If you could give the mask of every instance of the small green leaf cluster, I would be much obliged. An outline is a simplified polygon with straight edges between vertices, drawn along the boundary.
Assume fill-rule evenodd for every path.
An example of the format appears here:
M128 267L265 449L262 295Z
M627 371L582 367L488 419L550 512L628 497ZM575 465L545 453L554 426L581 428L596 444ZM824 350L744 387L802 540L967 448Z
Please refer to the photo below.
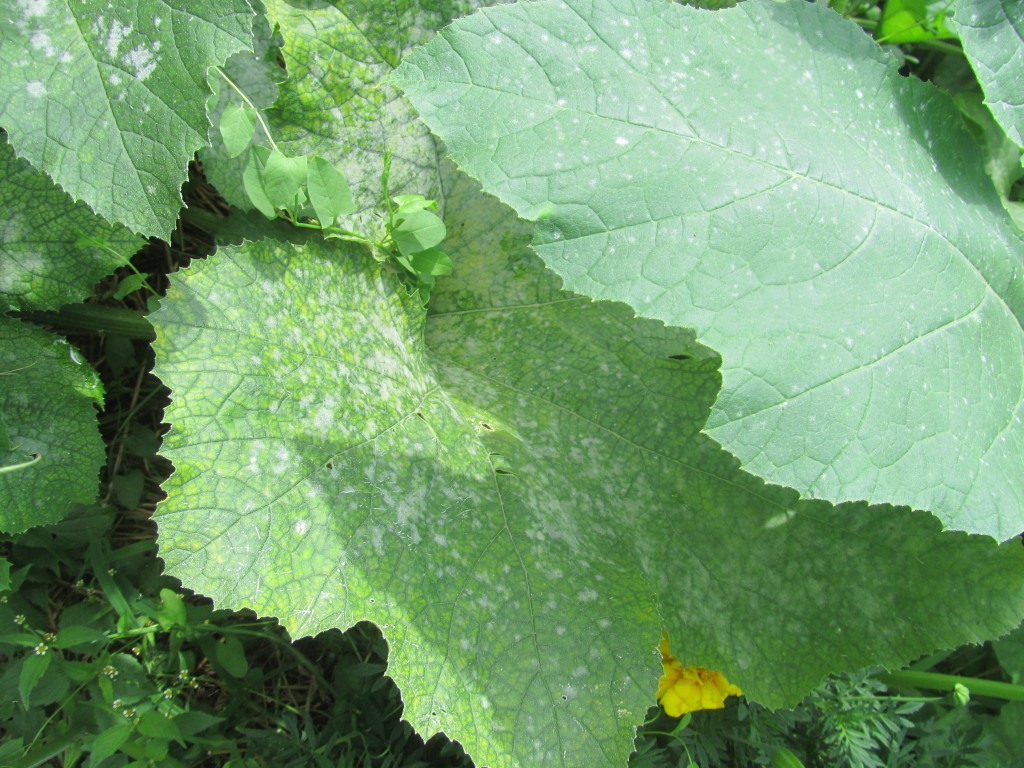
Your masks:
M241 89L219 68L214 69L236 93L243 103L229 102L220 116L219 130L229 156L233 158L247 152L243 176L243 186L253 205L270 220L283 215L295 222L313 217L324 230L334 227L339 217L354 212L356 208L349 185L341 172L335 166L319 156L289 156L280 150L257 108ZM254 142L258 122L269 146Z
M437 202L418 194L390 195L388 185L390 175L391 153L385 153L384 168L381 179L383 194L388 209L383 240L373 244L373 252L378 261L385 261L392 258L412 276L424 302L428 299L437 277L450 273L452 269L452 262L449 256L438 248L447 234L445 226L437 212Z
M231 87L244 103L229 102L220 116L219 130L230 157L247 153L243 176L243 186L253 206L268 219L283 217L300 227L320 228L326 237L361 243L369 247L377 261L395 263L403 269L425 304L438 277L452 272L452 260L439 247L446 235L445 225L437 212L437 201L418 194L391 195L388 188L392 154L385 152L381 184L386 210L382 234L375 236L337 226L339 218L354 213L356 206L349 184L337 166L317 155L289 156L280 150L255 105L229 77L218 69L218 73ZM257 123L270 146L255 143Z

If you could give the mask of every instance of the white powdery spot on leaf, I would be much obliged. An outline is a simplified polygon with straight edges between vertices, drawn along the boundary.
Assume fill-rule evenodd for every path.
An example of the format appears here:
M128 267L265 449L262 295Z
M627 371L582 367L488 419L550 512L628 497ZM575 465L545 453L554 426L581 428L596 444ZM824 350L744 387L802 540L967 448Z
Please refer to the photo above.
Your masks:
M33 49L38 50L42 50L47 57L53 56L55 52L50 40L49 35L44 31L38 30L32 34L30 42Z
M146 81L158 65L158 59L150 49L143 45L139 45L133 49L123 57L123 62L134 70L137 81ZM154 43L153 49L158 50L158 44Z
M118 56L119 50L126 37L131 34L133 27L129 25L122 24L119 19L114 19L111 23L109 29L105 29L105 22L103 17L99 17L96 22L95 31L98 37L105 38L104 45L106 51L111 61L115 60Z
M18 6L22 12L22 18L25 22L30 19L44 17L48 12L48 0L18 0Z

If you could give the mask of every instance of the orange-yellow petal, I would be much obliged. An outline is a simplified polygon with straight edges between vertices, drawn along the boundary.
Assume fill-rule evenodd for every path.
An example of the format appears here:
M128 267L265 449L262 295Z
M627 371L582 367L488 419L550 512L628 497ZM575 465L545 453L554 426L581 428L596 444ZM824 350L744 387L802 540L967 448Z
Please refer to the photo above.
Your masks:
M664 673L659 682L657 698L668 715L675 717L703 709L722 709L727 697L743 695L739 687L729 683L721 672L708 670L702 667L682 667L676 660L674 664L664 664Z
M671 655L667 633L663 632L663 637L659 644L663 665L663 674L659 680L657 699L662 705L667 714L674 717L703 709L722 709L727 697L743 695L740 687L730 683L721 672L693 666L683 667L677 658Z
M670 662L663 661L663 674L660 679L657 695L658 700L681 679L683 671L682 666L677 660L674 659Z
M702 690L698 677L692 672L693 668L682 669L678 678L664 693L659 699L665 711L669 716L676 717L702 709Z

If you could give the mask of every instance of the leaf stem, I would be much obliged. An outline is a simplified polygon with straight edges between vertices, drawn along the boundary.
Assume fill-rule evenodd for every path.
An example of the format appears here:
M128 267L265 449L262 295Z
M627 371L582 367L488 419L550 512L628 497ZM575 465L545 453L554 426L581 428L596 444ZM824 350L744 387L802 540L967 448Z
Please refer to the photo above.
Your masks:
M945 691L954 691L958 685L964 686L973 694L1011 701L1024 701L1024 685L1020 685L995 681L931 672L924 672L909 670L901 670L876 675L876 679L889 686L922 688Z
M356 242L367 243L372 243L371 239L359 233L333 226L324 227L320 225L303 222L298 220L294 220L290 222L293 226L321 231L332 235L341 239L348 239Z
M916 41L916 44L945 53L959 56L963 54L962 47L937 39L929 40Z
M392 157L390 149L385 149L383 161L383 169L381 177L381 183L384 200L388 210L388 217L389 219L388 228L389 234L393 225L394 213L394 209L388 187Z
M81 247L94 247L102 249L120 260L124 257L116 251L106 242L100 238L87 235L80 230L77 230L79 237L75 244ZM152 296L158 296L157 291L150 286L144 274L129 260L123 262L125 266L129 267L137 276L141 278L141 284L149 291Z
M67 331L93 333L112 333L135 339L150 341L155 340L155 331L144 313L133 309L97 304L66 304L58 311L33 311L20 313L19 316L34 323L49 325Z
M241 89L232 81L220 67L214 66L210 68L217 73L239 96L254 112L259 123L266 136L269 143L273 149L279 152L281 151L273 139L268 126L265 122L260 111Z
M32 459L21 463L0 467L0 475L16 471L33 465L42 459L42 454L36 454Z

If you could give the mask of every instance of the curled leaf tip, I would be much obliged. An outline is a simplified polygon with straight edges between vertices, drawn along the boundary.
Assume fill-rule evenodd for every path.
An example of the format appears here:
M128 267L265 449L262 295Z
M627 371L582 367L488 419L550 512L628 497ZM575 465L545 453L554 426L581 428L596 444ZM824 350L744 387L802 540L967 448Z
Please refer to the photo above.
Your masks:
M663 637L659 644L659 650L662 656L663 674L660 679L656 698L670 717L677 717L703 709L722 709L727 697L743 695L741 689L728 681L720 671L694 666L683 666L679 660L671 654L667 633L663 631Z

